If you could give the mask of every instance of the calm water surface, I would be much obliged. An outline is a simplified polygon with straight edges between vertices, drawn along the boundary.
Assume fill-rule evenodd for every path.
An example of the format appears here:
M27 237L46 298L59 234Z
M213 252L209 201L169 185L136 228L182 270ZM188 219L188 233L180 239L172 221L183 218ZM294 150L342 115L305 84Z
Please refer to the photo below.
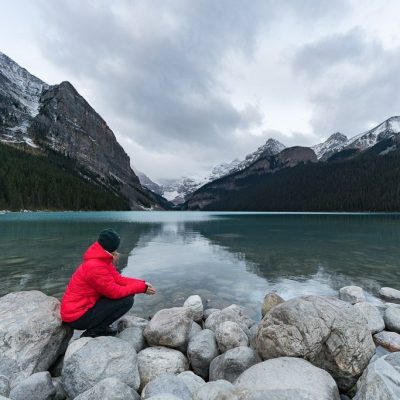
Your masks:
M235 303L247 306L257 314L264 294L273 289L286 299L301 294L334 294L341 286L353 284L362 286L372 299L382 285L400 289L400 214L320 214L220 213L172 212L70 212L64 213L17 213L0 215L0 295L19 290L40 289L48 294L60 297L73 271L80 262L83 252L97 238L98 232L107 227L114 227L122 236L120 251L122 255L119 267L125 275L147 279L159 290L156 296L135 296L135 310L139 315L146 316L163 307L178 305L190 294L200 294L209 307L219 307Z

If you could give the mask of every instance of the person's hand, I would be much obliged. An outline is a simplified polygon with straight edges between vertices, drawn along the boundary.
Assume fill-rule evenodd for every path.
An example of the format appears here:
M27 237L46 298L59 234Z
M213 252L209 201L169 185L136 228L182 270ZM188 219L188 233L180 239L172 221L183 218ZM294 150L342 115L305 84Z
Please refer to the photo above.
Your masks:
M120 254L116 251L114 251L113 253L112 251L113 259L113 264L116 265L118 264L120 258Z
M146 282L146 283L148 286L146 292L144 293L148 295L152 295L156 294L156 290L151 284Z

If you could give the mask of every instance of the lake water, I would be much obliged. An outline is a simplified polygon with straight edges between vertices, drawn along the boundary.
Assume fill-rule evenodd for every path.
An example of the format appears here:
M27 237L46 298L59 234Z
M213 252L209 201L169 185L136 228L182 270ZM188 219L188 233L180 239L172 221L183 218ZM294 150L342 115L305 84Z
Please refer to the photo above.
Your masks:
M156 296L136 296L134 311L145 318L161 308L180 305L189 294L200 294L208 307L220 307L235 303L249 307L256 317L265 292L274 290L286 299L303 294L335 295L340 287L352 284L361 285L371 298L375 298L381 285L400 289L400 214L300 214L252 213L158 212L66 212L62 213L14 213L0 215L0 295L19 290L38 289L60 298L73 271L80 262L83 252L95 240L102 229L112 227L121 234L121 259L119 267L125 275L146 279L159 290Z

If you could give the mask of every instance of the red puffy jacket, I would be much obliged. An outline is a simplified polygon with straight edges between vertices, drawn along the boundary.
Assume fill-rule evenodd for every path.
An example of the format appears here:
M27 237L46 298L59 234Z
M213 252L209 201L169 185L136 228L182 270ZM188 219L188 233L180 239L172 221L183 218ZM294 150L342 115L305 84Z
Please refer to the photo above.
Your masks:
M145 281L122 276L116 269L112 263L114 257L108 252L97 242L96 242L88 248L83 257L83 262L74 273L66 289L61 302L61 317L64 322L72 322L78 319L90 309L93 307L100 297L106 297L112 299L117 299L131 295L145 292L147 288Z

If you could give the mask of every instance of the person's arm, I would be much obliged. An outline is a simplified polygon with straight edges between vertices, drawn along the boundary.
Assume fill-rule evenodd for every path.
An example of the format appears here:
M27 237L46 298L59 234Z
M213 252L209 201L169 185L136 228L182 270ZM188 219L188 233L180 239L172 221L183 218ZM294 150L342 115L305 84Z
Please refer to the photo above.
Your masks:
M104 296L111 299L117 299L138 293L144 293L147 289L145 282L141 280L142 284L138 284L122 285L118 283L113 275L107 267L103 266L98 266L92 269L86 276L87 282L98 292Z
M146 291L148 286L144 280L137 279L123 276L115 269L114 268L113 274L115 281L119 284L123 286L128 286L135 290L134 294L138 294L147 292Z

